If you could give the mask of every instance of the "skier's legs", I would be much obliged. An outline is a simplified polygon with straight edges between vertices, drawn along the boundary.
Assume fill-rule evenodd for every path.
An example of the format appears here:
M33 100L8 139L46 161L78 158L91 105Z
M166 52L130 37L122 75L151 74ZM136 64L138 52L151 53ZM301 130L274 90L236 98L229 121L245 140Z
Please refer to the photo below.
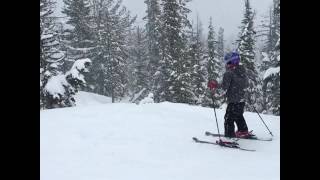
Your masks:
M236 117L234 113L233 114L234 110L234 103L229 103L227 107L225 116L224 117L225 121L224 123L224 127L225 131L224 132L226 137L235 137L235 133L234 131L235 127L234 124Z
M248 128L245 120L243 115L244 111L245 103L243 102L239 102L241 103L235 103L234 112L236 114L235 117L236 115L235 121L239 132L240 131L248 131Z

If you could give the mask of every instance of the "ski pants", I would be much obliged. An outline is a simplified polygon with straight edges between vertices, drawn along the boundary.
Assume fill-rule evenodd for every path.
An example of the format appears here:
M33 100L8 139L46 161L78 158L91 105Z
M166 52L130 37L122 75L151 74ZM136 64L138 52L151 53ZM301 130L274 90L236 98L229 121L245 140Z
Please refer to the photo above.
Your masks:
M235 128L234 123L236 123L239 132L240 131L248 131L248 129L247 125L243 116L245 104L245 102L241 102L237 103L229 103L227 107L226 113L224 117L225 121L224 124L225 132L225 136L228 137L235 137Z

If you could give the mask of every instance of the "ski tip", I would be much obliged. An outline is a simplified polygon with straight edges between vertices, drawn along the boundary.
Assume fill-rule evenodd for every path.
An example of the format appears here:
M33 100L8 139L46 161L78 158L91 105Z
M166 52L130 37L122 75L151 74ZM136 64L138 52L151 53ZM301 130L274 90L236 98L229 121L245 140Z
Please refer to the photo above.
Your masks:
M195 141L197 141L199 140L195 137L191 138Z
M207 136L211 134L211 133L207 131L206 130L205 135L207 135Z

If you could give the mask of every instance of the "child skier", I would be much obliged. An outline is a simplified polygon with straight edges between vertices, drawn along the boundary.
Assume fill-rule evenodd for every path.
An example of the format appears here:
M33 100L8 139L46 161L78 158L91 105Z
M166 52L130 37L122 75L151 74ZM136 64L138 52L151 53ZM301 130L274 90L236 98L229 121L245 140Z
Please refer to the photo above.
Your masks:
M248 128L245 120L243 116L245 104L245 90L248 86L248 80L245 69L242 65L239 64L240 60L240 55L236 52L230 52L225 55L224 61L226 65L226 71L223 76L223 81L220 86L225 93L224 94L227 99L228 107L227 105L226 113L224 117L225 120L224 125L224 132L226 138L222 138L222 141L231 142L233 141L233 138L250 138L250 136L255 136L249 132L248 133ZM208 82L208 86L213 92L218 86L216 81L212 80ZM237 130L235 133L235 129L234 122L237 126Z

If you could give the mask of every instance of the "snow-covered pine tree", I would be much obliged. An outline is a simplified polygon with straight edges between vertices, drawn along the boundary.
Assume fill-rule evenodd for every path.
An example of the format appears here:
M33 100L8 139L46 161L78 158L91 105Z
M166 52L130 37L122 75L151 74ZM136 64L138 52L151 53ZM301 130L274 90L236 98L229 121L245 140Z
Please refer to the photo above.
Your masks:
M159 102L159 95L155 93L158 91L156 89L161 85L158 85L163 83L161 76L161 72L159 63L161 59L161 49L160 45L161 31L161 20L160 22L161 12L160 7L159 0L146 0L144 1L147 6L146 15L143 20L146 20L146 25L145 23L147 41L148 57L148 69L149 73L147 77L149 78L149 89L153 92L154 96L156 102Z
M267 52L268 54L272 51L275 46L277 41L276 26L276 20L274 16L274 8L270 8L269 21L268 30L267 43L266 48L264 52Z
M132 25L136 18L130 16L130 12L122 5L122 0L102 0L98 1L94 1L93 5L94 9L94 31L96 42L95 41L97 54L94 61L96 66L97 75L95 79L100 86L99 93L111 97L113 102L125 96L127 92L127 71L128 49L128 41L127 37Z
M208 102L208 98L206 95L207 83L207 63L205 57L205 49L203 39L203 31L201 21L200 22L198 15L195 26L195 27L192 28L191 40L190 44L190 48L191 68L190 67L191 83L192 87L195 97L195 104L202 104L206 102Z
M88 58L84 58L86 59L80 59L75 61L72 67L65 75L67 81L73 88L75 93L76 93L82 88L86 86L87 86L86 79L85 81L85 76L87 76L89 72L89 69L92 64L92 61Z
M261 111L262 113L266 113L268 108L267 109L266 94L266 88L262 87L264 86L263 77L264 73L270 66L270 60L269 54L272 49L274 45L274 41L272 37L273 32L272 23L272 8L271 6L268 12L268 15L264 16L263 17L262 21L260 26L258 26L256 36L257 40L256 49L256 55L258 60L259 58L259 65L258 63L257 68L259 75L259 81L258 83L262 93L261 100Z
M278 39L278 35L276 34L275 27L274 23L275 23L273 16L274 10L273 12L274 7L270 7L268 16L264 17L265 18L262 22L261 29L257 32L260 33L256 36L261 37L262 37L261 40L264 44L262 45L261 52L262 60L260 68L260 71L264 72L265 71L271 66L270 57L271 52L273 51L275 46Z
M70 27L65 29L64 37L64 41L68 54L68 58L71 62L75 59L84 58L90 57L90 52L93 48L93 37L92 30L90 26L90 7L89 0L63 0L65 5L62 11L67 17L66 24Z
M148 95L150 91L148 85L149 85L149 81L148 74L149 76L148 61L148 57L147 55L148 51L146 37L146 31L138 26L135 32L131 34L132 41L131 39L132 44L130 46L129 61L130 59L128 73L129 71L128 80L128 85L131 97L131 102L137 103L138 102Z
M209 27L208 27L207 48L206 58L207 60L207 70L208 74L207 81L212 80L221 81L222 63L220 59L219 58L216 38L215 37L215 33L214 28L212 22L212 17L210 17ZM221 94L221 92L216 90L215 95L215 105L220 106L222 102L223 98L219 98ZM212 104L212 99L211 101L212 93L208 88L206 94L206 95L210 100L207 105Z
M249 77L249 86L248 91L247 102L251 105L247 106L248 111L253 111L255 110L251 107L258 104L257 100L259 96L260 97L261 97L260 93L257 87L258 83L258 73L256 69L255 58L255 54L254 49L255 45L255 41L254 37L256 33L253 26L254 13L250 5L250 1L249 0L245 0L245 7L244 18L242 21L241 31L238 41L237 39L238 45L238 49L236 50L240 53L241 62L244 66L246 68L248 79Z
M192 103L194 100L194 96L191 88L190 81L189 67L187 67L187 60L182 58L183 56L183 52L186 52L187 45L184 40L184 30L191 26L187 16L190 11L185 4L191 0L162 0L163 12L161 16L162 31L161 38L162 54L162 58L160 62L161 71L161 75L164 81L165 82L158 86L156 94L160 94L160 101L166 101L182 103Z
M66 72L66 74L61 73L57 75L53 76L51 76L48 80L48 81L44 87L44 91L45 97L47 103L45 108L49 109L54 108L58 108L75 106L76 100L75 102L74 96L78 91L81 87L85 86L86 81L85 80L84 75L89 71L88 68L91 64L91 60L89 59L82 59L75 61L70 71Z
M68 72L66 72L65 76L66 82L69 84L65 87L65 91L63 101L63 105L67 107L75 106L76 105L76 101L74 97L75 94L80 90L87 86L87 83L84 77L88 75L90 66L92 65L92 62L89 58L82 59L76 60L71 68Z
M267 55L265 52L265 56L270 58L266 58L269 66L265 73L263 78L264 80L263 88L264 90L266 99L267 107L268 112L272 113L276 115L280 115L280 0L274 0L273 3L274 5L272 17L272 24L270 27L274 33L272 37L276 43L271 51Z
M272 48L270 48L272 43L271 34L271 26L272 18L271 20L272 14L272 8L270 7L269 11L267 16L263 16L261 23L262 24L258 27L256 37L259 38L261 45L257 44L257 53L261 53L260 54L261 59L260 63L257 68L259 71L259 75L260 85L262 82L262 89L261 87L262 93L262 100L261 105L262 113L266 113L267 111L266 92L266 88L263 87L263 74L268 68L270 64L269 57L269 53Z
M224 51L224 29L220 27L218 33L218 37L217 52L217 56L221 65L221 69L223 67Z
M219 61L217 51L217 42L215 38L215 33L214 28L212 23L212 19L210 16L209 28L207 40L207 49L208 67L208 80L218 80L219 76L219 72L221 71L221 67Z
M49 102L46 94L44 88L48 82L49 79L53 76L59 75L61 72L61 66L64 61L64 53L61 49L59 42L59 35L57 30L56 25L55 17L52 16L55 3L51 0L41 0L40 3L40 109L44 109L48 107Z
M93 8L90 0L63 0L64 4L64 8L62 9L62 13L66 15L66 20L64 28L63 39L63 46L67 53L65 64L65 69L70 69L75 60L81 58L89 58L93 60L95 55L96 57L95 51L94 36L92 26L93 26L92 21L92 14ZM87 82L89 86L87 87L94 87L98 86L94 78L97 72L95 70L94 65L90 72L87 76ZM86 88L85 90L89 91L93 91L93 88Z

